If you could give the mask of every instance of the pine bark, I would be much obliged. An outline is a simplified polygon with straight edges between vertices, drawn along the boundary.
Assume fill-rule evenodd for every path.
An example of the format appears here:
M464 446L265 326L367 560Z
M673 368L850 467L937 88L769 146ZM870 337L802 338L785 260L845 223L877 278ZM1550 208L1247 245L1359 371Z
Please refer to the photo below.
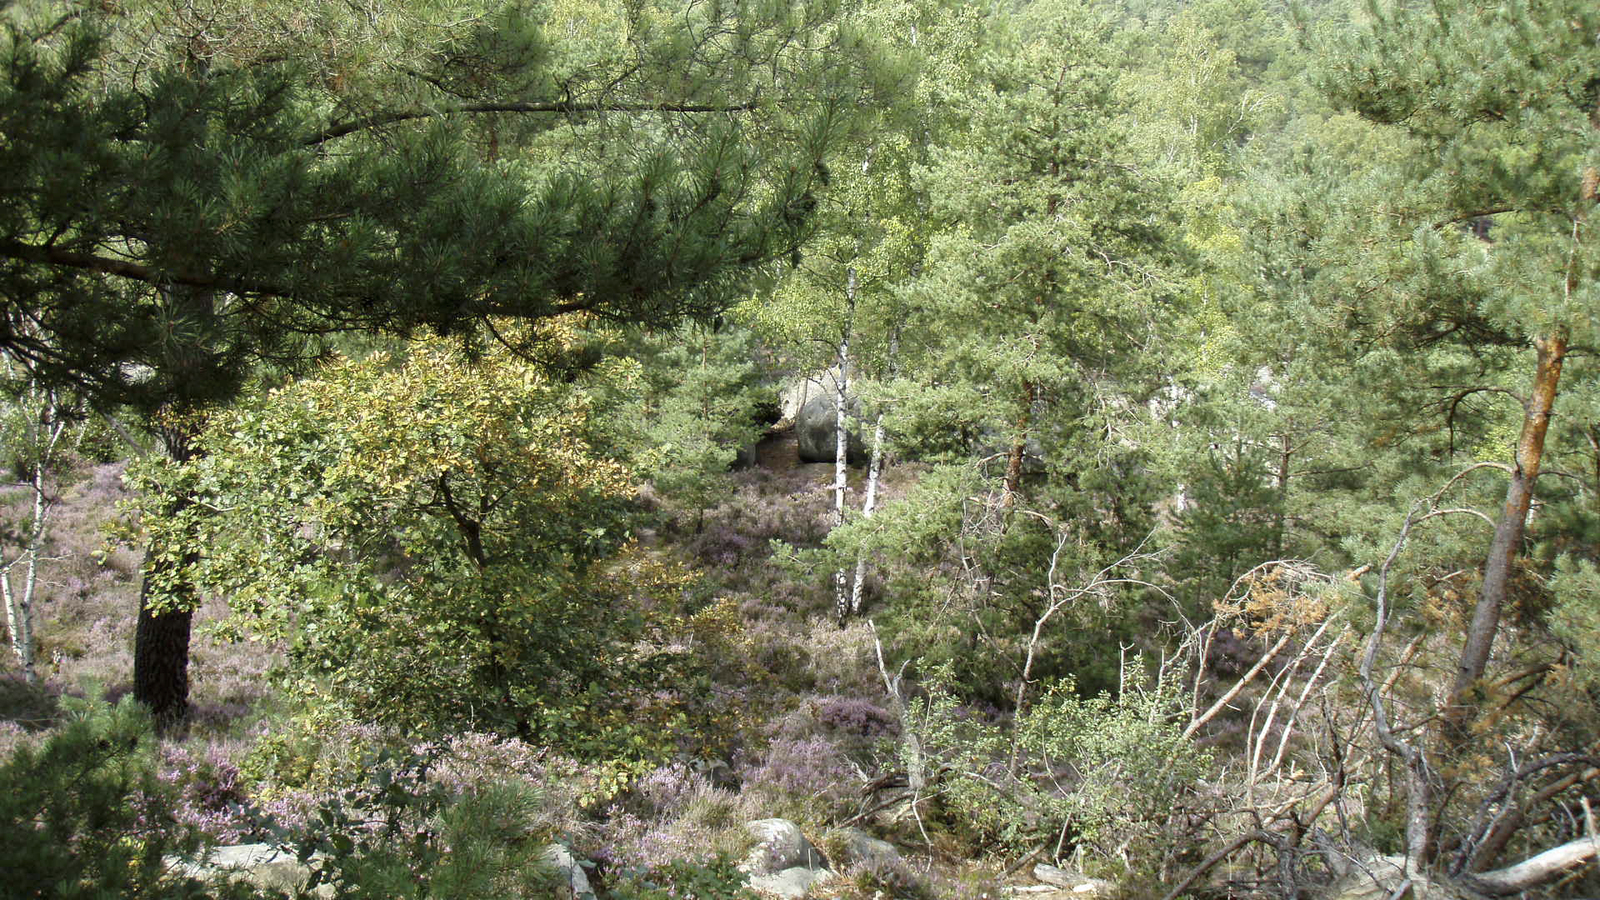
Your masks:
M189 684L188 670L193 611L192 605L176 606L158 613L152 609L151 575L170 565L157 563L158 568L148 570L140 595L140 604L135 637L134 668L134 698L150 710L158 731L165 733L180 732L187 720ZM175 602L189 604L192 598L192 590L189 597L174 598Z
M1525 416L1516 450L1511 479L1485 564L1482 588L1467 634L1444 715L1448 733L1459 739L1471 717L1470 695L1486 668L1506 598L1514 561L1523 539L1567 347L1566 334L1559 330L1536 340L1537 361L1532 393L1525 405Z
M1037 386L1030 382L1024 385L1023 394L1023 406L1016 425L1017 433L1007 455L1007 465L1003 483L1002 508L1008 510L1013 509L1020 494L1022 476L1026 452L1026 447L1032 424L1032 413L1034 404L1037 398Z
M134 651L133 693L135 700L149 709L159 733L180 733L186 726L189 709L189 654L193 615L199 599L188 572L199 559L199 550L192 540L178 556L167 552L155 537L146 548L146 563L140 592ZM187 441L170 439L164 443L173 462L183 463L192 458ZM174 513L182 513L194 504L191 496L170 497ZM157 593L162 584L168 588Z

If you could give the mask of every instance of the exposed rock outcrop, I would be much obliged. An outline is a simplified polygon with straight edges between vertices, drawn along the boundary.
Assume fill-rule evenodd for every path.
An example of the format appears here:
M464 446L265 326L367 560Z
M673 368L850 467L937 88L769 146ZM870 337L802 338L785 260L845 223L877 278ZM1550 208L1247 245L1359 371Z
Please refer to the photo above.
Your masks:
M808 400L800 410L795 422L799 459L804 462L834 462L837 454L837 405L832 391L820 393ZM867 455L857 418L860 405L847 396L847 416L849 420L847 435L847 462L858 465L864 463Z
M772 896L797 899L805 896L809 889L832 874L823 856L794 823L789 820L774 818L750 822L745 826L757 843L740 867L750 875L749 886L756 891Z
M202 859L187 863L177 863L187 875L201 880L223 872L231 879L243 881L260 888L286 892L294 896L304 887L311 873L311 866L299 861L293 853L284 851L272 844L256 843L215 847L208 851ZM311 894L317 897L333 897L333 886L324 884L317 887ZM315 854L313 860L322 858L322 854Z

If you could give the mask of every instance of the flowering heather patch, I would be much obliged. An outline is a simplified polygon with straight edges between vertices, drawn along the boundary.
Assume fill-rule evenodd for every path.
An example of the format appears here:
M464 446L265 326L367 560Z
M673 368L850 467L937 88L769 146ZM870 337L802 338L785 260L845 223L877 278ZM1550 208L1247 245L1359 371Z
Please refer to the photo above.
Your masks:
M855 812L863 775L834 740L821 736L805 738L779 738L740 773L744 784L741 806L767 817L783 817L802 822L821 823L839 820Z
M224 844L239 843L259 837L243 808L248 799L239 770L233 760L232 748L219 744L196 747L165 743L160 747L157 765L157 779L174 787L176 798L171 812L180 824L197 829Z
M732 568L748 562L765 562L770 542L775 539L802 546L817 544L828 531L830 511L828 497L809 476L793 486L792 490L775 490L771 474L757 468L731 476L732 494L727 500L708 512L702 529L695 534L683 536L685 548L702 564L719 568Z
M869 701L848 697L830 696L817 701L816 720L829 730L862 737L876 737L882 735L897 735L900 730L900 723L894 715L882 707Z
M489 786L519 780L538 795L538 811L530 827L572 837L585 828L580 809L588 774L581 763L513 738L481 733L470 733L452 737L433 767L433 778L453 795L465 795Z
M44 737L41 733L28 731L14 721L0 720L0 760L9 759L19 747L26 746L36 748L41 745Z
M610 868L619 869L651 868L682 860L704 862L719 853L734 854L742 850L748 841L741 824L750 815L741 807L738 794L714 786L708 777L682 763L672 763L654 769L636 781L628 795L610 806L598 837Z

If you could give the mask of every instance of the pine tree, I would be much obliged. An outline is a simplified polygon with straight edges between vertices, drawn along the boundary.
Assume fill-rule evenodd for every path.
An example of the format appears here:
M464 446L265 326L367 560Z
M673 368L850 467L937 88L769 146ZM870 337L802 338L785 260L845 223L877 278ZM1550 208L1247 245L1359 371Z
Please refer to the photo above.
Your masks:
M720 310L742 279L795 251L807 232L819 160L845 107L873 86L850 68L860 55L820 52L849 40L825 6L563 7L544 16L516 3L477 10L469 27L385 26L399 14L380 3L358 11L317 6L312 17L265 2L242 10L270 23L258 31L223 29L231 4L193 4L172 18L135 4L125 15L57 1L7 5L0 47L0 170L0 346L47 383L75 387L100 406L129 405L142 412L169 458L186 460L207 409L235 397L259 365L294 366L317 355L320 338L336 333L437 331L475 341L506 337L477 327L493 315L532 320L582 310L604 320L666 324ZM134 689L165 725L183 719L191 590L169 573L193 561L194 546L150 547L147 584L168 584L165 596L143 591ZM355 32L356 42L325 40L327 33ZM280 54L269 49L279 35L292 38Z
M1457 734L1471 715L1472 695L1488 664L1515 559L1520 551L1567 357L1574 349L1592 344L1600 290L1600 254L1589 231L1600 182L1600 100L1593 75L1600 63L1594 36L1600 25L1600 9L1579 1L1490 3L1479 0L1444 0L1427 5L1369 3L1366 21L1351 39L1337 43L1323 79L1330 96L1372 121L1406 133L1414 150L1391 176L1408 188L1376 202L1371 220L1406 238L1384 271L1376 273L1387 289L1368 293L1392 304L1388 310L1370 310L1352 302L1351 314L1390 330L1416 348L1455 343L1474 348L1508 348L1531 358L1531 385L1521 397L1522 417L1511 458L1509 482L1485 561L1482 584L1447 703L1446 718Z
M1076 425L1118 401L1115 396L1129 386L1139 352L1153 350L1171 261L1165 187L1154 167L1143 167L1128 146L1128 107L1118 85L1132 41L1109 9L1087 2L1039 3L985 24L988 37L968 84L955 89L959 138L939 149L927 171L937 232L930 242L928 265L914 292L914 319L934 343L933 379L968 391L966 407L982 417L974 426L995 436L1003 459L1001 506L1018 506L1026 458L1044 449L1063 459L1074 455L1066 443L1083 436Z

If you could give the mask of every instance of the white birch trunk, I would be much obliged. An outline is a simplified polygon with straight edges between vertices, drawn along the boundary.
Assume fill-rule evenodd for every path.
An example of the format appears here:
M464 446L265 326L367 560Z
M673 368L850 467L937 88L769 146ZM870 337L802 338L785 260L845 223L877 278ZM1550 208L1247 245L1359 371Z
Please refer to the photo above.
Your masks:
M883 424L883 414L881 409L875 417L873 438L863 510L863 518L870 519L875 512L878 490L884 463L884 448L885 432ZM866 568L866 554L858 552L854 575L851 588L850 613L857 616L861 613L864 577ZM897 327L891 334L888 352L888 366L890 373L894 371L898 348L899 332Z
M837 528L844 523L848 480L848 420L847 397L849 382L849 350L857 285L857 271L852 265L847 271L847 312L838 352L837 374L834 381L836 413L835 424L835 444L836 448L833 527ZM842 567L834 572L835 606L837 619L842 625L850 610L850 603L847 571Z
M40 556L46 531L46 520L51 508L45 489L45 476L54 464L55 450L65 429L56 394L31 388L28 396L38 407L38 417L32 424L31 444L34 451L31 469L32 514L20 555L0 569L0 597L4 600L10 646L29 685L38 683L36 652L36 602ZM13 582L21 566L20 586Z

